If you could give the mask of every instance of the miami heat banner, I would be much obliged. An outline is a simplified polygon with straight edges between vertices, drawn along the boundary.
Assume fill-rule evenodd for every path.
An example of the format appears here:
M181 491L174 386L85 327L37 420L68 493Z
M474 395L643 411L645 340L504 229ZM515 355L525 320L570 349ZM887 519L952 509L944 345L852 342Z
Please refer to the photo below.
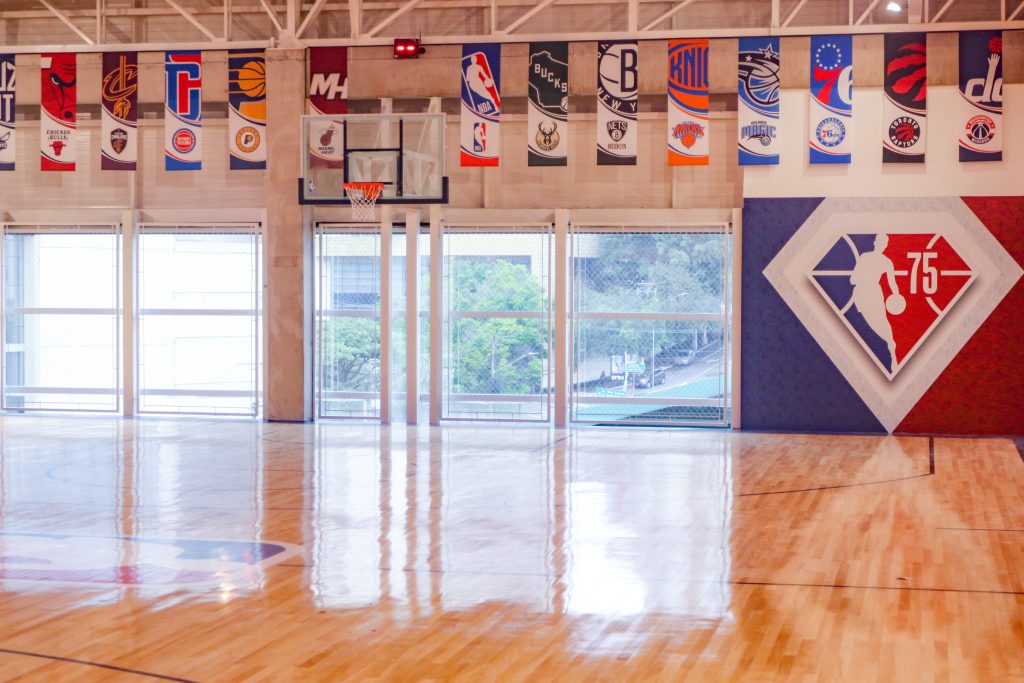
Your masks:
M101 131L100 135L101 169L136 171L138 138L137 131L138 101L138 60L136 52L103 53L101 91Z
M202 123L201 105L202 72L201 51L166 51L165 58L166 96L165 101L165 167L167 171L188 170L200 170L202 165L201 158L200 136Z
M777 135L780 115L780 42L778 37L740 38L738 60L738 152L740 165L778 165L780 159Z
M708 39L693 39L689 40L669 40L668 49L668 165L673 166L707 165L709 161L709 99L708 76Z
M261 50L241 50L229 50L228 58L229 80L228 92L229 100L229 137L230 169L235 170L266 168L266 95L265 52Z
M463 46L463 55L461 63L461 100L460 157L462 166L499 166L500 134L499 128L501 108L500 89L500 68L501 48L500 44L468 44Z
M11 54L1 54L0 59L0 171L15 171L15 80L15 56Z
M963 31L959 35L959 81L961 96L961 122L959 136L959 158L960 162L1002 161L1003 114L1002 31Z
M72 53L41 54L41 115L40 122L41 144L41 171L74 171L76 167L75 149L77 120L76 55Z
M529 88L529 99L527 132L528 136L528 166L566 166L568 150L568 42L541 42L530 44L530 56L528 80Z
M348 114L347 89L348 85L347 64L347 47L313 47L308 50L307 70L308 74L307 95L310 115ZM311 123L309 127L309 165L314 168L331 168L340 169L344 167L343 122L326 120Z
M812 36L810 60L810 163L815 164L847 164L851 162L851 136L853 71L852 60L852 37L848 35Z
M927 82L927 57L926 34L922 32L907 33L890 33L885 35L885 72L883 110L884 124L882 141L883 163L924 163L926 142Z
M638 46L636 41L598 42L597 165L636 165L638 144Z

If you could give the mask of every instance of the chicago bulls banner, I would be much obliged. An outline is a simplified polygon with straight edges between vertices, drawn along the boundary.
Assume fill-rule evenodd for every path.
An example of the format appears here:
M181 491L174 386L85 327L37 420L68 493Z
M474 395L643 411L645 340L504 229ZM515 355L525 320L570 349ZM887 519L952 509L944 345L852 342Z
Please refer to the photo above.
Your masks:
M705 165L709 164L709 100L708 77L708 39L670 40L668 46L668 160L669 166L684 166Z
M74 171L76 167L75 145L77 120L76 55L72 53L41 54L41 171Z
M922 32L907 33L890 33L885 35L885 78L884 83L882 151L884 163L924 163L926 143L927 82L927 59L926 34Z
M344 114L348 112L347 90L348 86L347 65L347 47L313 47L308 50L307 68L308 72L307 94L310 114L319 115ZM308 132L309 138L310 168L344 168L343 122L326 120L310 122Z
M740 38L738 68L738 152L740 165L779 165L778 131L780 112L780 42L778 37Z
M530 44L528 126L528 166L566 166L568 147L568 42L540 42Z
M501 110L500 87L500 68L501 48L500 44L468 44L463 46L463 54L461 62L461 98L460 157L462 166L498 166L500 150L500 116Z
M15 87L16 83L15 74L15 56L11 54L0 54L0 171L15 171Z
M229 74L229 137L230 169L266 169L266 93L265 52L261 50L241 50L229 50L228 62Z
M101 169L136 171L137 159L138 71L137 52L112 52L103 54L101 90Z
M201 108L202 66L200 51L167 51L165 55L166 96L165 103L165 167L167 171L184 170L200 170L202 166L201 157L200 137L202 121Z
M638 47L636 41L598 42L597 165L636 165L638 144Z
M853 71L852 58L852 37L848 35L811 36L810 71L810 163L815 164L847 164L851 162L851 135Z
M965 31L959 34L959 83L961 95L961 112L959 136L959 158L960 162L993 161L1002 160L1003 112L1002 31Z

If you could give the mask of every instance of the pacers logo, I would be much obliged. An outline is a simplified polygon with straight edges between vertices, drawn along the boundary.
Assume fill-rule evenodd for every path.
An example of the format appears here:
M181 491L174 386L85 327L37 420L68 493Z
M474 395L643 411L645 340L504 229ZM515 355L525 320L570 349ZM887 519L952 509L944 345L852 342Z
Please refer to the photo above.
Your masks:
M260 134L253 126L245 126L238 131L235 137L236 144L239 150L245 153L252 153L259 147L260 141Z

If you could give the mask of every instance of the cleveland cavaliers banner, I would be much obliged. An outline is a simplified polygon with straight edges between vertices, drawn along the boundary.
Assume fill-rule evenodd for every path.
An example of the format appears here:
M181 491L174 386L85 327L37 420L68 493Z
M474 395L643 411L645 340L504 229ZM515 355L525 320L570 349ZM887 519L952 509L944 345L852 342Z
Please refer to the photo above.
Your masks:
M0 171L15 171L15 96L16 92L15 65L15 56L11 54L0 54Z
M201 158L200 136L202 123L201 106L202 68L201 51L166 51L165 58L166 96L165 101L165 167L167 171L186 170L200 170L202 165Z
M636 165L638 144L638 47L636 41L598 42L597 165Z
M348 82L347 47L311 47L307 53L307 95L310 114L319 115L344 114L348 112L347 90ZM317 121L311 123L308 130L309 140L310 166L316 168L344 168L343 125L340 121Z
M889 33L885 35L885 65L882 149L884 163L924 163L926 144L927 84L927 57L926 34L922 32L907 33Z
M40 124L41 140L41 171L74 171L76 167L76 156L75 151L77 119L77 81L76 55L72 53L41 54L41 120Z
M668 165L673 166L705 165L709 164L709 100L708 77L708 39L686 39L668 41Z
M137 132L138 100L138 60L136 52L111 52L103 54L102 63L101 98L101 131L100 136L101 166L102 170L136 170L138 138Z
M266 169L266 83L264 50L229 50L228 58L229 80L228 87L229 109L229 142L230 166L231 170Z
M500 68L501 44L468 44L463 46L463 54L461 64L461 96L460 157L462 166L499 166L500 132L499 128L501 108L500 91Z
M853 72L852 59L852 37L848 35L811 36L810 71L810 162L816 164L846 164L851 162L851 136Z
M738 68L738 151L740 165L778 165L780 160L778 138L780 111L780 42L778 37L746 38L739 39Z
M1003 116L1002 32L998 30L963 32L959 33L959 83L961 95L961 110L959 130L959 158L960 162L993 161L1002 160Z
M530 44L530 56L528 80L529 88L528 123L528 166L567 166L568 144L568 42L540 42Z

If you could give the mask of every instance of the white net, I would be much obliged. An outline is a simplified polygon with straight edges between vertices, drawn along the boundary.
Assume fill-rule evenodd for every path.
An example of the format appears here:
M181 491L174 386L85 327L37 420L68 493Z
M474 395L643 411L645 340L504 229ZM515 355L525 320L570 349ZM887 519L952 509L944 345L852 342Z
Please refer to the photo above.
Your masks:
M346 195L351 203L351 213L353 221L364 222L371 222L375 220L376 216L375 208L377 200L381 195L383 190L383 183L361 183L346 183L344 187Z

